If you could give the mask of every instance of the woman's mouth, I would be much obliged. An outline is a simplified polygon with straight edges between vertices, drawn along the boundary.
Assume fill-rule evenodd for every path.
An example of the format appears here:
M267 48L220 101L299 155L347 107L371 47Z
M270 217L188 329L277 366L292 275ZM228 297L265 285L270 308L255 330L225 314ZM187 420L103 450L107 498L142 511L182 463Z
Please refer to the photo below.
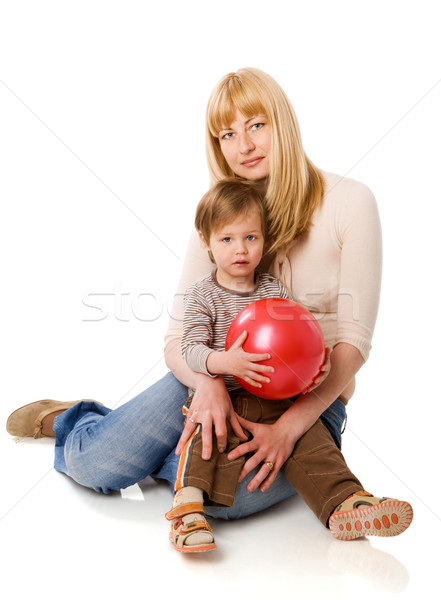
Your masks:
M246 160L242 162L242 166L249 167L253 167L260 163L264 158L263 156L257 156L259 157L254 157Z

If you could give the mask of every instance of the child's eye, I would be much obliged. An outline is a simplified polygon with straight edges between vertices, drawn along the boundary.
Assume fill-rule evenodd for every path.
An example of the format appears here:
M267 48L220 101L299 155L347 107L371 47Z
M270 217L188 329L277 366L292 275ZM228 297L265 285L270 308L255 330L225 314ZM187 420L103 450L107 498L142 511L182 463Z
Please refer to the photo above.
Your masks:
M227 243L231 241L231 237L224 237L222 240L222 241Z
M247 241L252 241L256 239L256 236L254 235L248 235L247 237Z

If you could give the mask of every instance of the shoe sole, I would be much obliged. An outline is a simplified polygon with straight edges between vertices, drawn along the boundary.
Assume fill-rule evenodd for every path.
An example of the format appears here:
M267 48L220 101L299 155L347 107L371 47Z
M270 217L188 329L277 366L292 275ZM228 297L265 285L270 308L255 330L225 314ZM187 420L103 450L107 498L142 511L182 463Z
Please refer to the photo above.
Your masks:
M344 540L350 540L365 536L372 536L389 537L398 535L405 531L411 523L413 516L413 510L409 503L402 501L397 501L393 500L367 507L334 513L329 520L329 528L331 532L337 539Z

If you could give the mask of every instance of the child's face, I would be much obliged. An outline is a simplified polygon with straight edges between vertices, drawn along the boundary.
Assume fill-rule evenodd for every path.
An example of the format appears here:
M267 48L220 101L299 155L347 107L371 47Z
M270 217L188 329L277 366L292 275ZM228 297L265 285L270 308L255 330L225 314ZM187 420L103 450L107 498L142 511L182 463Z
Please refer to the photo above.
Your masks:
M217 266L217 281L225 287L231 288L247 286L251 289L254 284L254 272L262 257L264 245L260 214L257 208L252 207L247 214L224 226L211 234L208 248L212 253Z

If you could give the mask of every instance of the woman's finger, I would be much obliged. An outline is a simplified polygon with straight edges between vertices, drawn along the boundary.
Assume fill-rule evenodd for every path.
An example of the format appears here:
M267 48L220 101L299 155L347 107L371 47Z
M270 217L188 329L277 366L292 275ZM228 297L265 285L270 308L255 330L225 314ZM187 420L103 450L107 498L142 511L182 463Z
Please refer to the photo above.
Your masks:
M270 477L277 475L278 469L276 470L273 462L269 461L265 461L257 473L249 483L247 486L247 490L251 492L256 490L260 485ZM275 474L273 473L275 470Z
M238 446L228 454L228 460L235 460L247 454L255 451L256 449L255 445L251 439L249 442L244 442Z
M324 372L326 372L330 371L331 366L330 357L331 352L330 348L326 347L325 350L325 356L324 361L321 367L321 371Z
M247 486L247 490L251 492L256 490L259 487L266 477L268 477L271 471L265 462L254 477Z
M257 425L253 422L248 420L241 416L237 414L236 417L242 428L249 432L253 434L256 429L255 425Z
M180 455L183 449L190 438L194 430L197 425L188 419L187 420L180 438L177 445L175 452L176 455Z
M219 452L224 452L227 444L227 431L226 422L224 418L219 419L214 421L214 429L217 441L217 445ZM205 458L205 455L203 451L203 458Z
M318 387L325 381L328 376L331 369L330 355L331 351L328 347L325 350L325 359L323 365L321 366L319 375L315 378L312 384L308 388L304 390L303 395L310 393L312 391Z
M238 415L234 412L232 412L230 416L230 423L233 431L236 435L236 436L245 441L247 441L248 437L244 432L239 421L239 419Z
M211 419L208 420L201 423L202 427L202 458L205 460L209 460L211 456L212 450L213 427L213 423Z
M252 471L263 461L259 458L258 458L256 454L255 454L247 460L244 464L238 478L238 482L240 482ZM249 489L248 487L247 485L247 489Z
M269 475L265 479L260 487L261 491L263 492L269 489L270 485L271 486L275 479L280 469L275 467L271 470L271 471Z

